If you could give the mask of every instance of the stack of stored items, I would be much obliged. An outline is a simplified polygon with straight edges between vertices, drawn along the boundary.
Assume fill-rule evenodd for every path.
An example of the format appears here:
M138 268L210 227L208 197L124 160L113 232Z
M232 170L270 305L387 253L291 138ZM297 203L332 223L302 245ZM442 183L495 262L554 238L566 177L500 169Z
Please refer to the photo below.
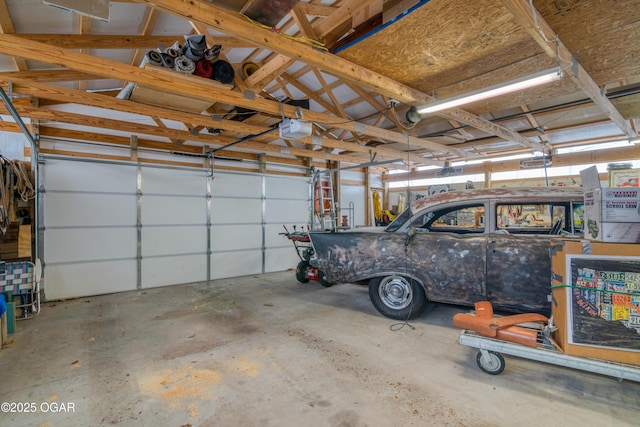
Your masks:
M215 45L210 48L207 47L205 37L200 35L186 36L184 46L177 42L167 49L159 49L147 51L140 67L147 69L153 68L154 73L164 74L168 77L177 72L187 75L192 75L204 78L204 82L198 79L199 83L211 86L212 90L230 90L235 77L235 73L230 63L219 58L221 50L221 45ZM212 105L211 99L188 96L173 92L170 86L162 89L138 83L130 83L125 86L117 97L121 99L129 99L136 102L195 113L200 113Z
M177 42L172 47L161 50L151 50L146 52L142 65L151 64L149 65L159 66L170 69L186 74L193 74L201 77L208 78L218 81L224 84L229 84L233 83L235 73L231 65L226 61L218 58L221 50L222 45L215 45L210 48L207 47L204 35L195 35L193 36L185 36L185 41L184 46Z

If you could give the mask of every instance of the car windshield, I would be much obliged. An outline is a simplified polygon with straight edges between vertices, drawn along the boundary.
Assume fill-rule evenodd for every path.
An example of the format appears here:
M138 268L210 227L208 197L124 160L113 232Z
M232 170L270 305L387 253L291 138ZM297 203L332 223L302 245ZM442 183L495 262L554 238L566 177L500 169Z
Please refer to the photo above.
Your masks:
M385 230L385 232L394 232L401 228L411 217L411 209L407 208L390 223Z

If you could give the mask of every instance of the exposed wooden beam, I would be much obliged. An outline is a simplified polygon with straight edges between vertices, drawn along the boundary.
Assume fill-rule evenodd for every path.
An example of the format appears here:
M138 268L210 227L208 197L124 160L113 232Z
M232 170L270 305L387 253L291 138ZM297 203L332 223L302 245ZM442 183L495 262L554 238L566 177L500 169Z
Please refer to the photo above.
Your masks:
M300 82L299 80L295 79L287 73L280 74L280 76L284 81L299 90L304 94L310 99L316 102L323 107L329 112L338 115L338 111L328 102L322 97L317 95L310 89Z
M156 48L161 45L168 47L172 45L177 41L181 42L184 40L183 34L175 35L123 35L101 34L17 34L17 36L29 40L35 41L68 49L151 49ZM254 44L231 37L212 37L211 40L214 44L220 44L227 48L251 48Z
M284 55L277 55L268 62L268 63L262 66L251 75L244 80L247 87L253 90L261 90L268 84L283 73L294 61L290 58Z
M287 39L274 32L252 25L240 16L216 5L205 2L196 2L177 0L139 0L140 2L163 11L174 14L190 21L195 21L225 33L245 40L254 42L259 46L290 57L297 58L311 65L338 76L367 86L377 91L393 93L400 100L406 102L419 102L423 100L428 101L425 95L414 89L381 75L365 69L339 57L318 50L309 45ZM318 36L322 35L324 31L317 31ZM352 0L362 2L369 0Z
M299 2L300 8L306 15L317 16L322 16L326 17L329 16L337 10L337 8L332 6L327 6L314 3Z
M433 97L380 74L364 68L344 59L328 53L319 51L312 46L287 39L275 33L250 24L236 14L210 3L181 0L137 0L143 3L191 21L196 21L228 34L251 42L278 53L302 60L306 63L338 77L355 83L408 104L418 105L431 102ZM487 121L457 108L441 114L443 117L452 118L508 140L536 149L542 149L540 144L531 142L517 133ZM336 13L340 12L344 15L341 19L350 19L351 13L368 0L352 0L349 5L341 7ZM314 27L318 37L326 33L326 26Z
M16 86L21 93L37 94L45 98L49 97L64 102L77 102L99 108L106 108L131 113L148 115L152 117L163 117L171 120L191 123L198 126L215 127L237 132L252 134L259 134L269 129L269 127L249 124L230 120L213 120L210 116L188 113L184 113L164 108L145 105L92 93L80 93L76 90L36 83L36 87L31 88ZM188 132L141 125L129 126L129 122L95 118L93 119L52 110L43 110L38 114L31 114L34 110L24 103L19 103L17 107L21 113L33 118L54 120L83 125L143 134L147 134L179 140L200 140ZM330 138L322 138L318 140L310 137L301 141L327 148L345 150L388 158L407 158L406 154L394 149L382 147L371 148ZM408 159L414 163L432 164L439 164L412 154ZM265 140L272 141L278 138L274 136L265 136ZM315 155L317 151L308 151L307 155ZM226 137L223 143L231 141ZM213 141L205 137L203 141Z
M596 105L630 138L638 136L638 134L624 118L574 56L570 50L563 44L558 35L535 8L532 4L524 0L501 0L505 7L512 13L525 29L544 51L550 57L556 60L558 64L564 66L565 72L580 89L591 98Z
M170 88L175 93L256 110L277 115L281 114L283 109L286 117L297 117L296 107L288 105L281 106L278 102L257 98L253 100L247 99L240 92L221 90L214 84L206 79L189 76L155 67L145 69L52 46L30 41L17 42L15 35L0 35L0 53L6 53L61 65L71 68L112 78L138 83L150 87L163 90ZM469 157L470 154L435 142L413 137L355 122L347 122L342 118L305 110L305 119L316 122L390 141L406 143L428 149L436 153L450 154L460 157Z
M75 70L63 69L56 69L54 70L30 70L11 72L0 72L0 80L23 79L31 80L37 82L59 82L81 80L101 79L104 77Z
M318 36L306 16L304 10L302 6L303 3L297 3L291 11L291 15L293 20L294 20L303 36L314 40L318 40Z
M15 29L7 5L6 0L0 0L0 33L7 34L15 34ZM13 57L14 65L15 63L16 70L20 71L28 69L26 61L22 58L18 57Z
M350 28L353 15L363 7L367 5L372 0L347 0L347 1L320 23L314 26L314 29L317 34L322 37L328 34L335 29L340 27L348 21Z

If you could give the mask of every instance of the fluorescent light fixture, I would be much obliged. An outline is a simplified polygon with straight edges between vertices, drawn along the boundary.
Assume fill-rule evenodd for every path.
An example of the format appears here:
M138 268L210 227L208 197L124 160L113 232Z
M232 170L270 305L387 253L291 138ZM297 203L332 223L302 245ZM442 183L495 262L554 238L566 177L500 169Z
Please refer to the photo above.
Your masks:
M557 148L554 152L556 154L567 154L580 152L602 150L616 148L627 147L633 144L630 140L622 140L618 141L613 141L604 143L600 143L583 145L561 148Z
M550 69L488 87L455 97L438 101L418 107L416 112L421 115L456 107L466 104L479 101L522 90L559 80L563 77L563 72L561 66Z

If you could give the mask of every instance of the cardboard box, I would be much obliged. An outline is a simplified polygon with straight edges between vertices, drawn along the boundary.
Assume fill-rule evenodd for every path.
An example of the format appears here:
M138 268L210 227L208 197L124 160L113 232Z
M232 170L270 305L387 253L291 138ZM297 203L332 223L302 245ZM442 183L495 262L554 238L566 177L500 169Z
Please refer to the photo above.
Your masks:
M640 188L595 188L585 191L584 228L584 237L591 240L615 243L640 243Z
M551 242L552 266L552 313L557 330L552 336L565 354L640 366L640 281L635 279L640 279L640 245L601 243L571 240L557 241Z

